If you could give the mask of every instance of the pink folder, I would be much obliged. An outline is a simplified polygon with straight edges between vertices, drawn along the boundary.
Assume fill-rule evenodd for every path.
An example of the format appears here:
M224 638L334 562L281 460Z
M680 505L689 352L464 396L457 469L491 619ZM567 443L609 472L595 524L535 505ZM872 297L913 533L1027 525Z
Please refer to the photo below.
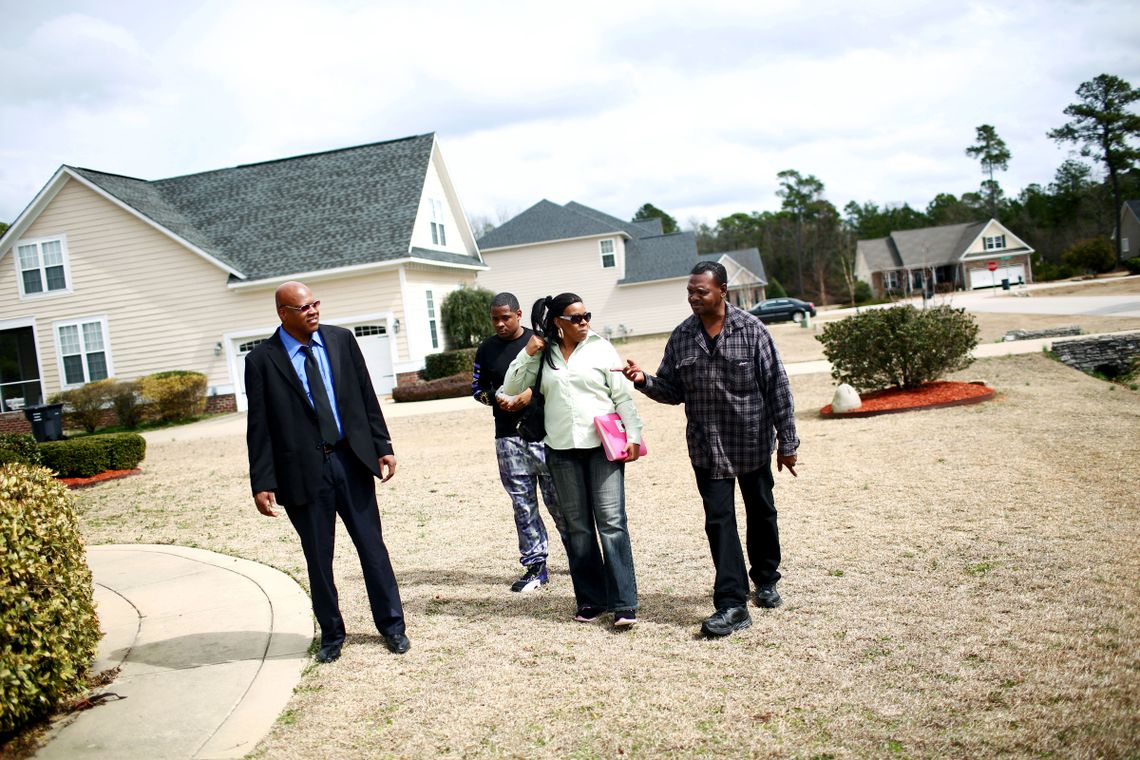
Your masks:
M625 451L627 443L626 430L619 414L615 412L605 415L595 416L594 421L607 459L611 461L620 461L626 459L627 455ZM646 456L647 448L643 439L640 444L640 456Z

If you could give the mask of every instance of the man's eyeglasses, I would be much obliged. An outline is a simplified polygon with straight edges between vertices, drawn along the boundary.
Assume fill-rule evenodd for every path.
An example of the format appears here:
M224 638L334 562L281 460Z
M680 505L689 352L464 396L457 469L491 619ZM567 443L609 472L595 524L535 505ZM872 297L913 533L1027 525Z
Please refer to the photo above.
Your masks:
M319 309L321 301L317 300L309 303L296 306L281 303L280 308L285 308L298 313L306 313L311 310Z
M567 315L559 315L559 318L571 322L576 325L578 325L584 322L590 322L592 315L589 311L581 314Z

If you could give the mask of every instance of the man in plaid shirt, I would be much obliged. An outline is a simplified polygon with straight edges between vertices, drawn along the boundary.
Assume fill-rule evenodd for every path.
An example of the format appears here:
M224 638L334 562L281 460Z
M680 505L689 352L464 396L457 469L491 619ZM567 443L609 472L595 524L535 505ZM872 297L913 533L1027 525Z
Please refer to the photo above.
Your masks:
M719 262L700 262L692 270L688 286L688 301L694 313L671 333L656 377L646 373L631 359L623 371L640 391L657 402L685 405L688 449L705 512L705 526L715 567L714 602L717 611L702 623L703 634L723 637L752 625L748 609L749 575L758 587L753 597L758 607L774 608L783 602L775 587L779 579L780 549L770 461L775 448L778 471L786 467L794 477L799 443L794 420L794 402L784 367L768 330L757 318L727 302L727 271ZM751 571L746 568L736 523L734 497L737 482L744 500L747 520L746 544Z

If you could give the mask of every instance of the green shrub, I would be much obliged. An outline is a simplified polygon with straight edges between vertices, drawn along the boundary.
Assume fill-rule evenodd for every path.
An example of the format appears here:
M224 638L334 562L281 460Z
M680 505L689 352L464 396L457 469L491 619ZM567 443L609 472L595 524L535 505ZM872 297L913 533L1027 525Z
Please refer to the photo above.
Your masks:
M854 299L856 304L864 304L873 299L873 292L869 283L859 280L855 282L854 293Z
M145 458L146 446L146 440L140 435L133 433L113 433L94 436L85 439L95 441L104 446L107 452L108 460L108 469L115 470L126 470L135 468Z
M494 295L491 291L478 287L463 286L451 292L444 298L441 308L441 315L443 327L449 346L455 349L474 348L486 337L494 332L489 312Z
M118 424L130 430L136 429L143 420L144 407L139 396L139 383L132 381L114 383L110 390L110 398L115 411Z
M1125 268L1130 274L1140 274L1140 256L1134 256L1134 257L1126 259L1122 262Z
M472 373L474 364L475 347L451 351L447 351L435 354L430 354L425 357L425 369L419 373L422 381L429 381L452 376L463 372Z
M444 398L453 398L471 395L472 372L465 372L455 375L410 385L397 386L392 392L393 400L397 402L419 401Z
M973 360L969 353L977 346L979 329L974 319L962 309L954 309L946 305L920 310L908 304L881 309L872 309L840 321L827 324L818 338L823 343L825 356L832 364L832 378L866 392L891 386L913 388L970 365Z
M139 380L139 390L142 396L154 403L159 418L163 421L173 421L193 418L204 414L206 403L207 377L203 374L195 372L176 370L147 375Z
M1097 237L1080 241L1062 253L1061 259L1063 263L1075 270L1096 274L1108 272L1115 268L1116 263L1113 245L1107 238Z
M88 383L78 388L60 392L52 398L55 402L64 404L71 417L71 421L81 427L88 433L93 433L99 426L102 421L104 409L110 404L115 381L108 379Z
M772 277L765 288L766 299L781 298L787 298L787 292L776 278Z
M69 492L44 468L9 464L0 469L0 687L0 736L7 735L26 724L52 712L62 700L82 690L88 669L94 658L100 633L93 602L93 585Z
M52 470L60 477L89 477L110 469L110 458L109 447L94 437L82 437L61 441L46 442L39 444L43 466Z
M37 465L41 463L40 451L34 436L29 433L6 433L0 435L0 464L4 464L16 462L31 465Z

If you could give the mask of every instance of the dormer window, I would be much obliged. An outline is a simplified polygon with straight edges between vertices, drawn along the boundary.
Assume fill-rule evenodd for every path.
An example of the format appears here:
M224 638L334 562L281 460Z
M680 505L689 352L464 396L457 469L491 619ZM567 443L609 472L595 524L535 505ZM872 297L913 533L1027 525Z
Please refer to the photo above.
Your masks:
M1006 248L1005 235L989 236L983 237L985 250L998 250Z
M442 202L436 199L430 199L431 215L432 217L431 226L432 243L439 246L447 246L444 222L443 206Z
M614 239L606 239L599 242L600 247L601 263L603 268L612 268L616 266L615 243Z

